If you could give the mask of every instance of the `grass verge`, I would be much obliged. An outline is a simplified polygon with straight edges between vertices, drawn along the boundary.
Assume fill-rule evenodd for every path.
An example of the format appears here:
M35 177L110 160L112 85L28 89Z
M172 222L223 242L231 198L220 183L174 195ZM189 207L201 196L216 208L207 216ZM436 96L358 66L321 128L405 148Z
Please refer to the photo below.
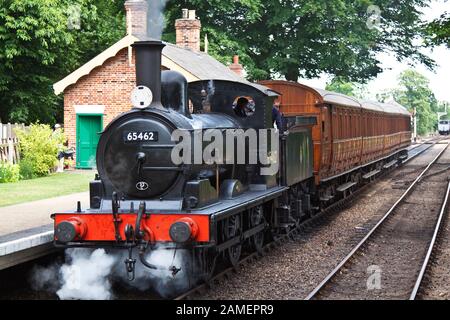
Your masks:
M46 177L29 180L25 180L15 183L4 183L0 184L0 207L33 201L45 199L82 192L85 192L89 190L89 182L94 179L94 175L93 171L85 172L76 171L76 172L57 173Z

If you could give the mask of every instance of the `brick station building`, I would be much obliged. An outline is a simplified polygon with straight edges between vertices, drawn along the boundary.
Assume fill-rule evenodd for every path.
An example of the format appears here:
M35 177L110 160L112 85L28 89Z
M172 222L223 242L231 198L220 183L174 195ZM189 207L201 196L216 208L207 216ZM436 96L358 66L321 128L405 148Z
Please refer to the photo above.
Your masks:
M127 19L127 35L109 48L54 85L55 94L64 94L64 126L70 147L76 148L76 168L94 168L96 151L99 135L105 126L121 113L131 109L130 94L135 86L135 76L134 53L131 45L145 35L147 30L147 2L143 0L127 0L125 4ZM176 45L167 43L163 51L162 64L162 70L174 70L180 72L187 78L188 82L210 79L217 79L235 81L246 81L241 77L243 69L236 56L233 64L227 67L204 52L200 52L201 22L195 17L195 11L183 9L182 18L175 21L176 31Z

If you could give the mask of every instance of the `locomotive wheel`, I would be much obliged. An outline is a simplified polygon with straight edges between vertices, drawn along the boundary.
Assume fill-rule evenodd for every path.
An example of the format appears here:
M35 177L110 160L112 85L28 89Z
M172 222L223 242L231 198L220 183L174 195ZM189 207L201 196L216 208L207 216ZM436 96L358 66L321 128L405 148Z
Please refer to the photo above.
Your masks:
M203 266L202 274L201 279L202 281L207 282L213 277L216 267L217 256L215 255L208 254L210 250L204 250L204 253L202 254Z
M264 211L262 206L258 206L249 210L250 226L252 228L264 223ZM256 251L260 253L263 251L264 239L264 231L261 231L250 238L250 243L252 248Z
M226 220L225 227L225 234L227 240L231 239L239 235L241 231L241 224L240 215L234 215ZM242 244L240 243L229 247L226 251L226 256L230 264L235 267L237 266L241 255L242 249Z

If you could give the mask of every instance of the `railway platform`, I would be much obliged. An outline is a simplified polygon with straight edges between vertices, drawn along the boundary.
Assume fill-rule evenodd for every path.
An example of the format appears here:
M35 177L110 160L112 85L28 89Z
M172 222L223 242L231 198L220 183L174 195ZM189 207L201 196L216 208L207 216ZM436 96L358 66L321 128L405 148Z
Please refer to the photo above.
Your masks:
M53 235L53 226L50 216L56 208L61 211L67 211L76 209L76 202L80 200L83 208L88 207L89 201L89 196L88 192L75 194L4 207L0 207L0 270L2 270L27 261L32 260L47 254L54 249L52 245Z

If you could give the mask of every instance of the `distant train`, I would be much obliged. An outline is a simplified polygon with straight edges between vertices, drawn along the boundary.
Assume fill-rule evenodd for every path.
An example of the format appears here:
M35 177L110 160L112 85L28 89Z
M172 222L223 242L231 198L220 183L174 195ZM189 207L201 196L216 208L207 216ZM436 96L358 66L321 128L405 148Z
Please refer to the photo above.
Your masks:
M346 197L362 185L370 181L383 171L395 166L407 157L407 148L411 142L411 114L401 106L362 101L339 94L310 88L296 83L284 81L270 81L254 84L245 81L235 82L213 79L188 83L182 75L172 71L161 71L161 51L165 44L155 41L135 42L137 87L135 108L117 117L101 134L97 154L98 177L90 185L90 209L67 212L56 212L53 216L55 224L55 245L61 247L120 248L129 252L129 258L124 261L131 280L134 278L135 258L136 250L142 264L151 269L162 269L175 275L182 267L195 279L206 280L211 276L218 260L236 266L243 251L261 251L266 240L285 234L313 215L337 201ZM240 144L246 149L240 154L228 149L219 157L231 160L243 154L246 162L230 161L212 163L174 163L171 157L176 146L172 137L175 132L183 132L194 139L198 132L206 132L212 129L222 133L256 129L261 133L273 132L273 104L279 102L286 119L285 130L281 130L275 141L279 146L278 152L267 154L264 148L243 139ZM175 253L180 249L186 249L191 253L192 261L190 266L156 266L147 261L147 255L157 245ZM279 170L271 175L261 175L261 171L268 163L248 161L251 155L262 155L279 165ZM204 146L200 145L185 154L189 159L196 154L201 154ZM246 112L236 112L241 102Z
M438 128L439 134L444 135L448 135L450 132L450 120L440 120L438 123Z

